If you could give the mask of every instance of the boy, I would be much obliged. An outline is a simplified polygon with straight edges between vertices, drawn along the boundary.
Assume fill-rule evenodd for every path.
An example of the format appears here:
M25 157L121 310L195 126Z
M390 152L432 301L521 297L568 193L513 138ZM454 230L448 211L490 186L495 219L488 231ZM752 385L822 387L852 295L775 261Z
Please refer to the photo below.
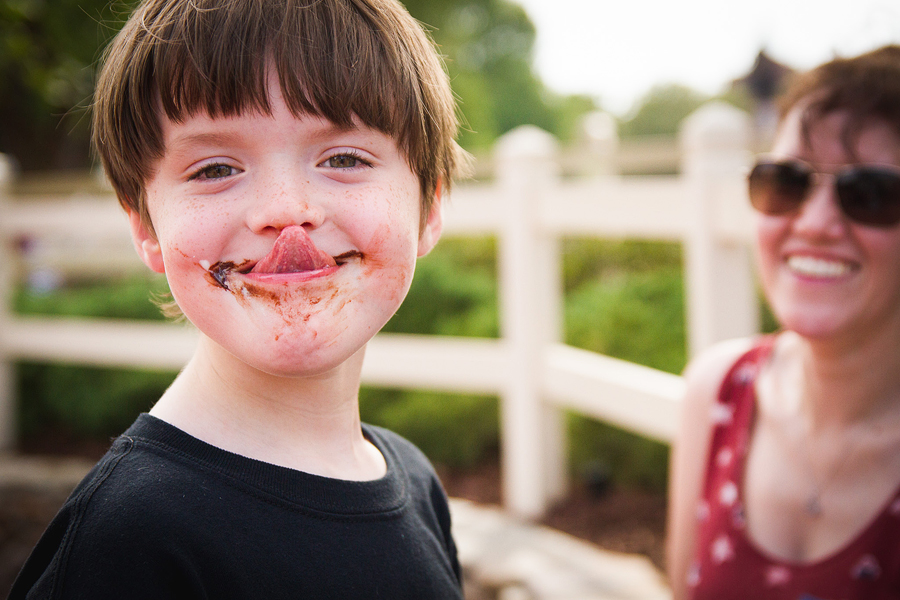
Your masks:
M440 200L459 164L453 99L441 63L419 26L395 0L145 0L109 47L95 96L94 135L100 157L129 219L136 250L151 270L165 273L176 305L202 334L195 355L148 415L141 415L74 491L21 571L10 598L207 598L216 600L258 598L460 598L460 577L445 495L428 461L410 443L380 428L359 424L357 396L365 344L395 312L408 290L416 259L431 250L441 232Z

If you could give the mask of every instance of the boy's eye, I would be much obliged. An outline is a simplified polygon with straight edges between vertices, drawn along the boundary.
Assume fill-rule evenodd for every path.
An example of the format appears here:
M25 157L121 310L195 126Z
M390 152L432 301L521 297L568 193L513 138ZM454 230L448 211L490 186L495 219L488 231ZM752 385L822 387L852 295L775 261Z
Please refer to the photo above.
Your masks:
M193 175L190 179L218 179L230 176L237 173L237 169L228 165L220 164L212 164L202 168Z
M358 156L348 153L347 153L330 156L325 162L328 167L338 169L350 169L368 165L369 164Z

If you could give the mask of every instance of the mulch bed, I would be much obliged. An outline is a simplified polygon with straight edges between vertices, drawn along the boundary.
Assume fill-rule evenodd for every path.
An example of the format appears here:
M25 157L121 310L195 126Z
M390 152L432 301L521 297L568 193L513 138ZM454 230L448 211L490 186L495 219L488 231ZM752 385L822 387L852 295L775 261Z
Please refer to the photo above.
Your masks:
M666 493L629 488L614 488L599 492L592 491L588 486L580 482L573 482L568 495L551 507L541 523L593 543L607 550L643 555L649 558L658 569L664 570L664 544L666 513ZM501 505L500 471L498 462L490 462L471 469L454 470L436 467L448 495L483 504Z

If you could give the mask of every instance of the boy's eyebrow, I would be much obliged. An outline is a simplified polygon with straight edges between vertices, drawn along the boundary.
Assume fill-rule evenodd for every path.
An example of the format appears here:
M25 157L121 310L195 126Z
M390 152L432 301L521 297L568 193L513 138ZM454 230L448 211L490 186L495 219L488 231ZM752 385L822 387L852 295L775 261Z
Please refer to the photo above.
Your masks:
M168 145L171 152L194 145L233 145L241 142L243 135L240 130L231 130L204 132L186 132L175 135ZM326 121L314 130L309 137L312 141L320 141L337 134L361 132L365 130L355 123L347 126L343 126Z
M242 136L239 131L218 131L214 132L199 132L193 133L189 132L176 134L169 144L169 150L177 150L184 147L189 147L193 145L216 145L233 144L239 141Z

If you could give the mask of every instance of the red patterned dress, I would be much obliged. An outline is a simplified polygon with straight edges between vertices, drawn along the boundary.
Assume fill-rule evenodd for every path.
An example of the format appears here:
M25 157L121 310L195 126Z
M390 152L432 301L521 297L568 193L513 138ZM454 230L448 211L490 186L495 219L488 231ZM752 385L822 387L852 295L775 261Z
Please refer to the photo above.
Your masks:
M756 404L754 383L772 348L774 337L768 336L740 358L725 376L713 414L714 426L703 492L697 511L698 525L697 551L688 573L688 589L691 600L763 599L768 600L877 600L900 599L900 488L885 505L883 509L857 537L831 556L811 563L795 563L770 557L749 539L745 528L743 482L743 475Z

